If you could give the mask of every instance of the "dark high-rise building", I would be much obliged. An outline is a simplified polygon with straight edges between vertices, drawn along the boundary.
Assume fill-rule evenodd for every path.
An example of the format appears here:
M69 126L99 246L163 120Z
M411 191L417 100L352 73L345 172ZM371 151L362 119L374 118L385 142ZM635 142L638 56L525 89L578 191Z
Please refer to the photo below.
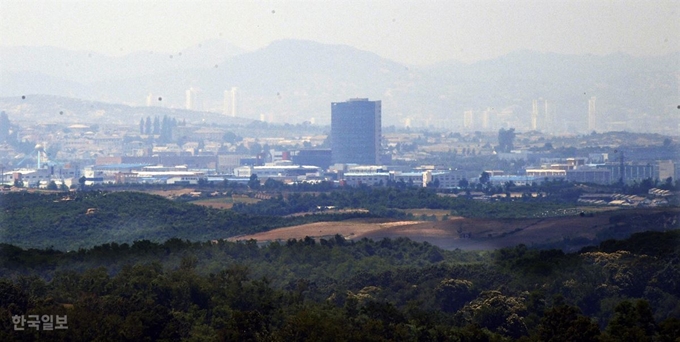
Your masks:
M335 102L331 104L331 146L333 163L352 163L368 165L380 164L381 122L381 102L364 99L351 99L345 102Z

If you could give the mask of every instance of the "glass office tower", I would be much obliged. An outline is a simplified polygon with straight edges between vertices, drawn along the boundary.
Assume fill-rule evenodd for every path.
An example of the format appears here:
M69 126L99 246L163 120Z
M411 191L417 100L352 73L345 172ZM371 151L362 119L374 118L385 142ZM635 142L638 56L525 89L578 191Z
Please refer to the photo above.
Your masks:
M331 139L332 159L333 163L353 163L365 165L380 165L381 121L381 102L364 99L351 99L345 102L332 102L331 107Z

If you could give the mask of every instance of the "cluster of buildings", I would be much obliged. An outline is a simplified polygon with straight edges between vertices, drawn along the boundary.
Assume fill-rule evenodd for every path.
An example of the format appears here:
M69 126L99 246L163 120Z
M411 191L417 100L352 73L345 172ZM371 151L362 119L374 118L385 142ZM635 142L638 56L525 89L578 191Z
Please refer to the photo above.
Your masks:
M540 184L544 181L565 181L579 183L588 183L605 185L619 182L628 183L640 183L648 179L657 180L664 180L670 177L675 179L675 167L673 161L659 161L652 163L641 163L631 162L622 164L616 162L594 163L586 163L587 158L565 158L564 163L557 164L553 163L543 164L541 168L526 168L524 175L506 175L501 171L486 171L491 175L490 184L501 185L511 181L516 185L523 185Z
M432 165L410 167L400 163L392 163L392 154L386 152L383 141L381 101L371 101L365 98L355 98L342 102L331 102L330 148L297 147L281 150L285 142L282 138L276 141L277 148L258 152L239 150L235 145L224 143L224 131L215 128L180 125L173 130L173 142L149 145L148 141L152 136L126 136L124 131L96 131L85 125L72 125L63 130L52 129L48 138L58 140L61 147L55 159L47 155L46 149L35 147L39 168L2 170L2 184L20 183L32 187L46 187L53 182L59 186L73 187L83 181L87 185L102 183L198 184L202 181L214 182L227 181L246 183L254 177L263 182L270 178L287 183L330 181L347 186L401 184L412 186L428 186L451 189L459 187L463 184L479 182L481 170L464 170ZM514 184L520 186L558 180L601 184L642 182L647 179L677 179L678 171L673 161L667 160L644 163L624 161L622 156L611 161L608 154L599 153L583 158L545 158L527 163L528 167L511 175L498 170L487 170L489 184L495 185ZM532 127L536 128L550 122L552 113L547 101L533 101ZM237 109L237 89L233 88L225 94L225 110L233 115ZM499 160L532 160L529 151L514 151L510 153L497 153ZM187 108L195 106L197 90L189 89L187 93ZM476 151L468 147L466 153L491 153L491 148L480 145ZM41 157L45 160L81 160L77 163L40 163ZM489 111L483 115L482 125L489 125L489 115L503 115ZM27 130L28 138L44 133ZM590 106L594 116L595 104L594 97ZM472 126L472 113L466 114ZM257 143L244 139L245 145ZM431 138L422 139L429 144Z
M673 162L668 160L644 163L617 161L609 161L609 154L591 154L590 158L566 158L562 160L549 160L541 164L542 168L532 169L526 169L526 176L538 179L561 180L565 180L570 182L604 184L610 184L618 182L627 183L640 183L647 179L658 180L662 180L675 177L675 166Z
M667 198L672 195L670 191L653 188L649 190L648 196L627 195L621 194L582 194L577 202L589 205L604 205L630 207L651 207L664 206L668 204Z
M532 100L529 116L518 115L518 113L511 108L496 109L491 107L481 110L464 110L462 118L462 130L467 131L484 131L497 130L501 128L515 127L524 130L548 132L569 132L571 127L581 132L606 131L614 130L619 131L630 129L634 123L627 121L617 121L607 120L605 114L599 107L597 97L593 96L587 99L587 108L584 102L584 122L576 125L565 122L564 117L558 116L556 104L547 99L541 98Z

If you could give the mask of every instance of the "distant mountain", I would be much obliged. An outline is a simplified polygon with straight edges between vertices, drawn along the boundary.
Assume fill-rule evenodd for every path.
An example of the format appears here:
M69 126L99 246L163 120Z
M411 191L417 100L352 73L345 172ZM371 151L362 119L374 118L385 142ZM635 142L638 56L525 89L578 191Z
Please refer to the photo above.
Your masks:
M417 87L421 92L416 98L426 97L428 91L435 90L429 97L433 106L433 111L442 111L453 106L460 112L467 109L480 110L489 107L496 109L510 107L521 115L525 122L529 122L532 100L544 99L548 100L555 122L567 129L581 130L587 121L588 101L594 95L597 99L597 113L607 121L638 121L644 114L657 115L668 119L677 114L672 108L678 97L678 72L680 68L680 53L657 57L637 58L622 54L604 56L582 55L567 55L526 51L518 51L492 60L483 61L463 66L456 64L442 64L423 71L422 82ZM607 126L603 121L601 126Z
M93 90L84 84L58 77L34 71L10 72L4 71L0 71L0 96L14 97L18 98L27 94L44 94L85 98L92 98Z
M105 89L106 94L125 91L121 98L131 98L147 93L157 93L174 100L175 105L183 104L186 89L190 87L199 89L199 97L203 99L205 108L221 111L225 91L236 85L239 93L239 115L259 120L261 113L267 120L300 122L315 118L320 121L329 121L330 101L341 101L351 97L367 97L385 100L385 91L393 86L400 80L407 79L409 72L405 67L371 53L340 45L328 45L305 41L290 40L276 42L260 50L235 56L225 60L212 68L189 70L150 77L140 77L121 82L96 84L95 88Z
M173 55L135 54L117 58L71 52L87 60L64 68L67 57L50 58L25 52L17 57L19 48L2 50L2 65L7 60L11 66L1 68L0 96L17 96L24 93L43 93L116 103L144 104L147 95L162 96L166 106L184 107L187 89L194 88L197 100L205 111L223 112L226 90L238 87L237 114L245 118L292 123L313 120L318 123L330 123L330 102L362 97L383 101L383 125L433 126L437 128L462 129L464 111L473 110L476 122L474 129L481 129L481 111L491 108L493 113L484 129L495 130L501 127L516 127L521 130L529 130L532 100L548 100L552 122L551 131L571 132L587 130L588 99L596 97L599 130L629 129L676 133L680 118L677 114L679 54L642 58L621 54L603 56L573 55L519 51L494 59L468 64L452 61L425 67L406 66L371 53L342 45L331 45L299 40L281 40L255 51L244 53L221 41L207 42ZM92 58L105 68L93 74L84 71ZM639 120L646 120L650 125L638 125Z
M145 51L133 53L118 57L109 56L87 51L73 51L52 47L0 47L0 71L4 74L15 75L27 72L46 75L55 78L82 84L124 79L135 77L173 72L187 69L208 68L225 59L243 52L243 50L223 40L211 40L172 54ZM3 95L7 95L3 84Z
M225 125L244 125L253 122L253 120L236 117L231 117L216 113L196 111L156 106L150 107L143 107L84 100L50 95L28 94L26 95L0 98L0 108L7 113L12 123L25 123L29 122L45 124L59 123L64 124L82 123L89 124L111 124L136 126L141 118L158 116L162 117L166 115L170 117L198 124L203 123L213 123Z

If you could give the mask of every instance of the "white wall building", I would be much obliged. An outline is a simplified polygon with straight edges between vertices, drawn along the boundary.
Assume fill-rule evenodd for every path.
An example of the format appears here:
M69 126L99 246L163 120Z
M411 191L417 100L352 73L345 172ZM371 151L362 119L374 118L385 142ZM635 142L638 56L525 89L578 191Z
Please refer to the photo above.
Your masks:
M258 179L269 178L283 178L298 179L301 177L311 176L318 177L320 176L320 167L304 165L266 165L264 166L242 166L234 169L234 175L237 177L249 177L254 174L257 175Z
M344 174L344 180L346 185L353 186L366 185L371 186L382 185L386 185L391 178L389 173L379 172L371 173L367 172L363 172L359 173L350 172Z

